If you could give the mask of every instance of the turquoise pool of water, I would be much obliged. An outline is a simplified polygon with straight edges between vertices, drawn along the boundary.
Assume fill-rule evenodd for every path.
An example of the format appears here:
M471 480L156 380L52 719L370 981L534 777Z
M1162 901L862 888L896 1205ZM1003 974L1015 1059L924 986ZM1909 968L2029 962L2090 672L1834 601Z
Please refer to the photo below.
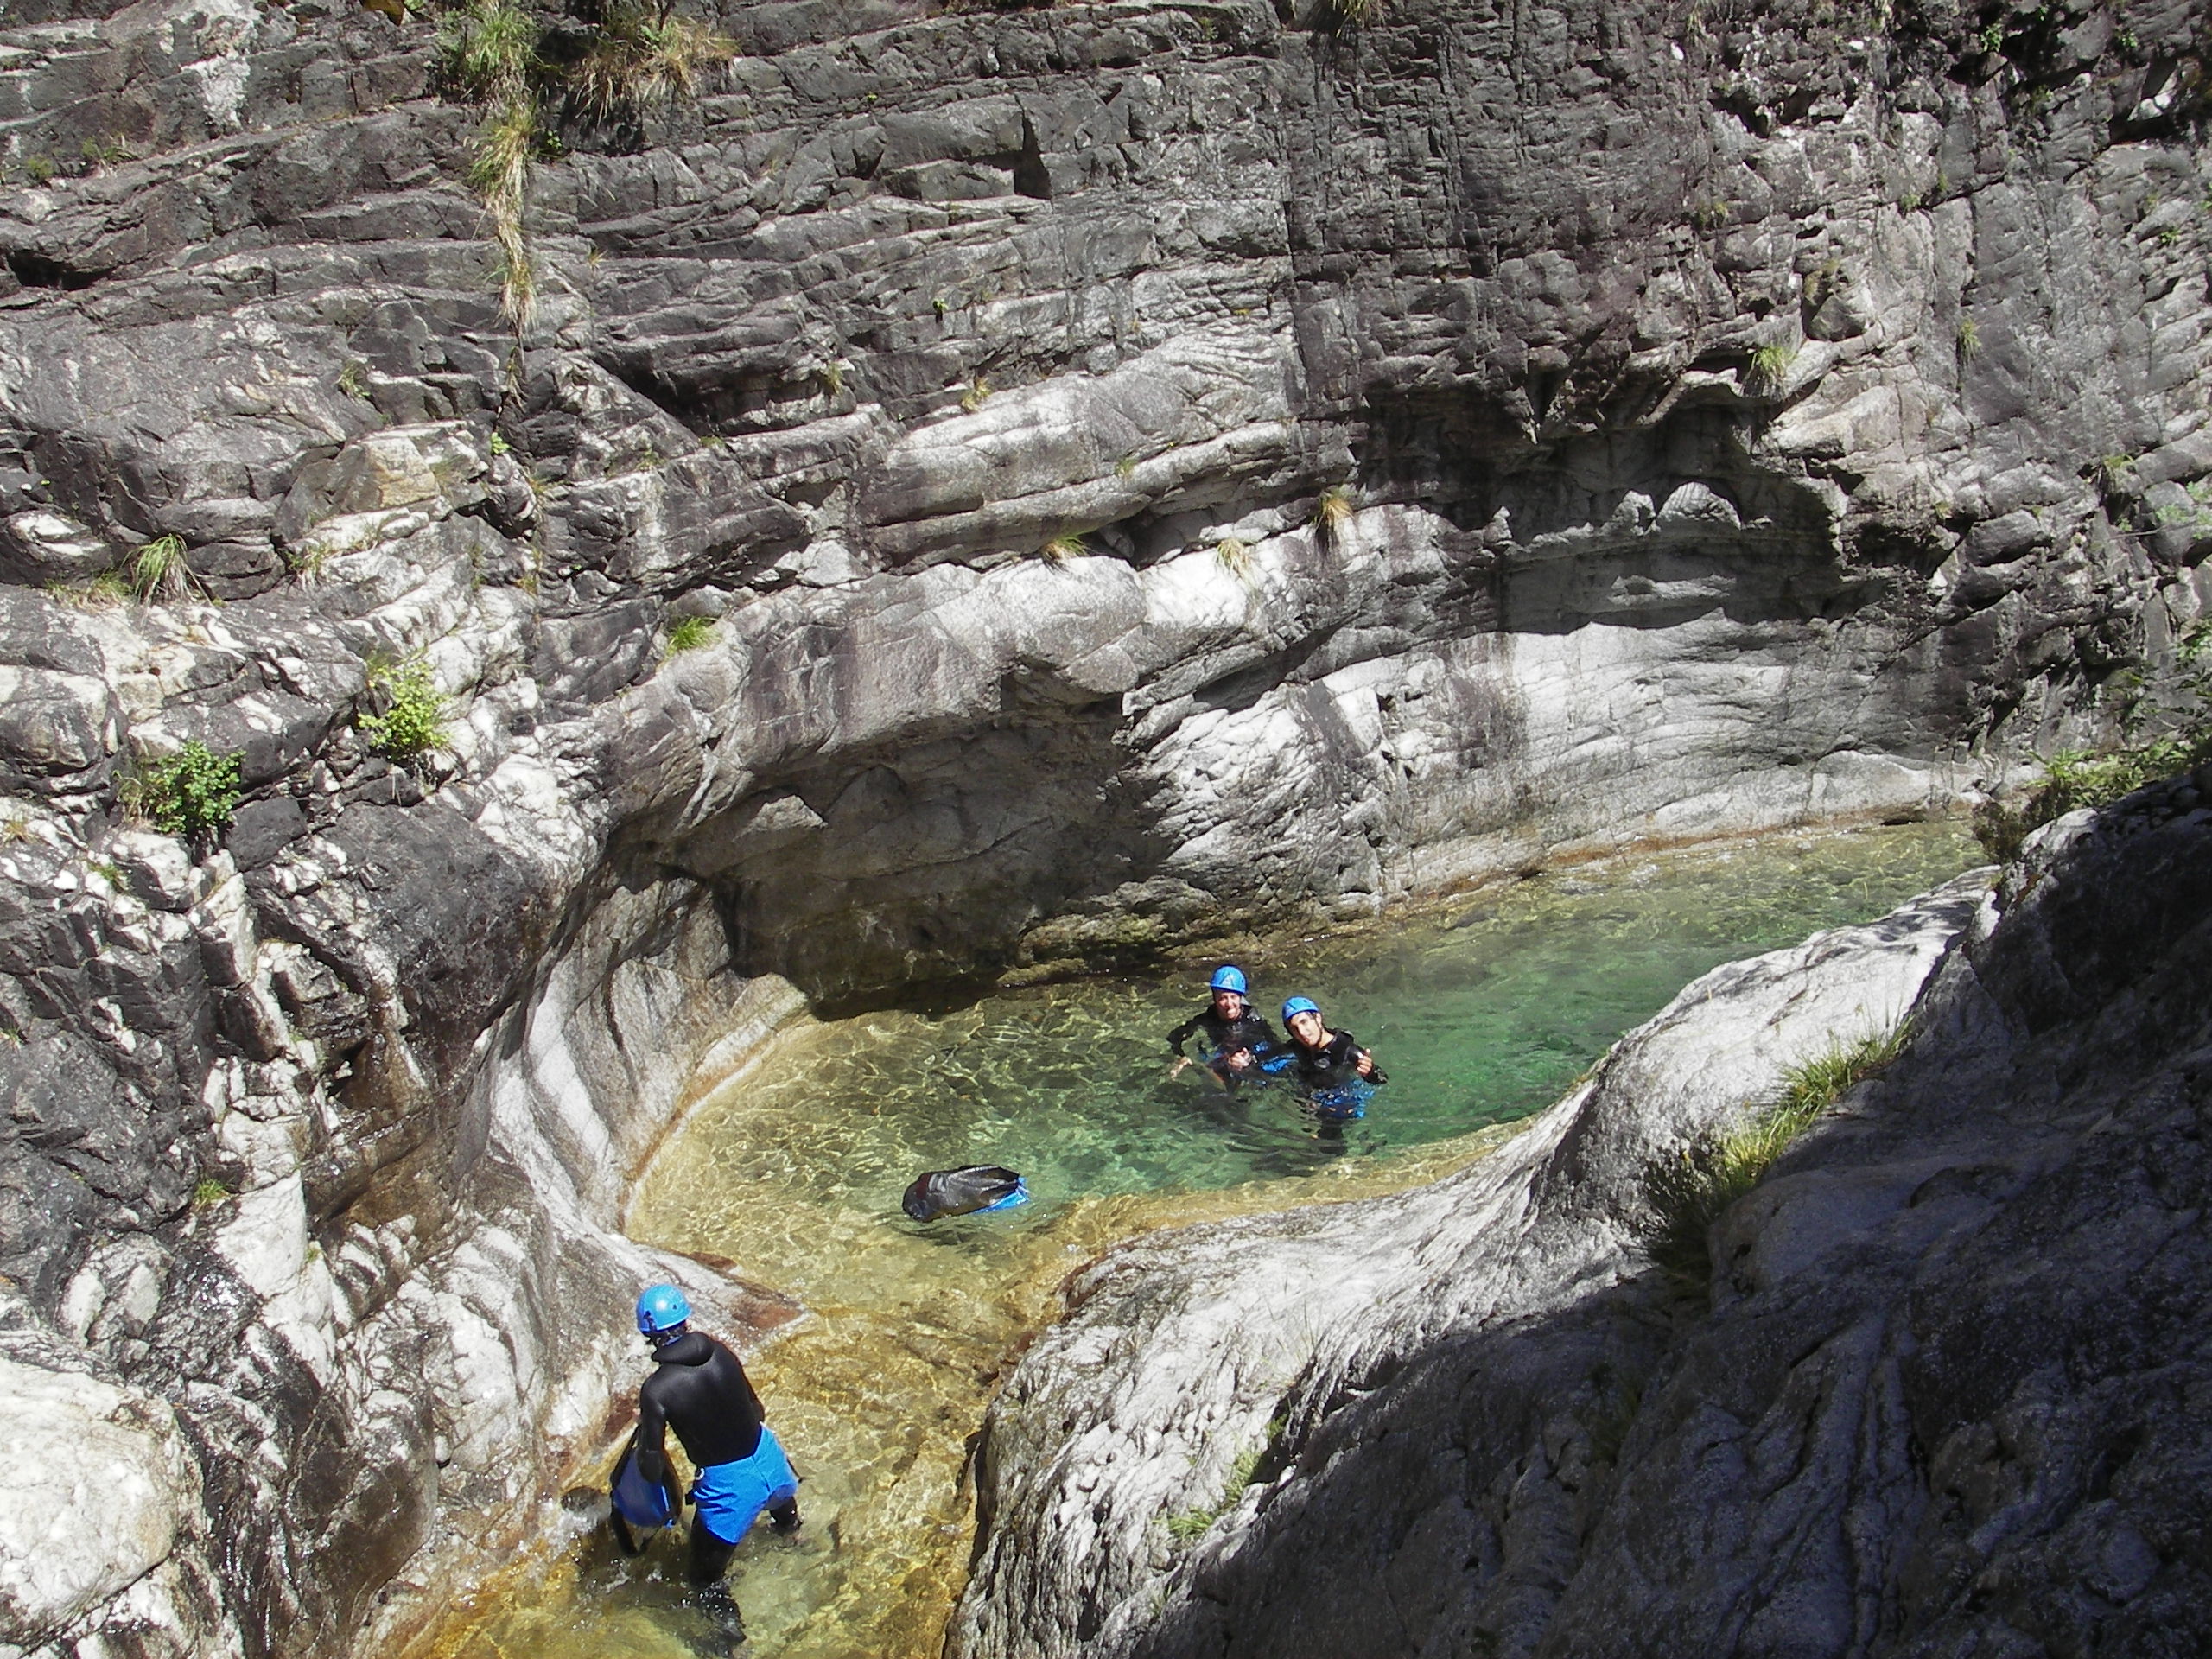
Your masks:
M1226 1092L1195 1066L1173 1074L1163 1033L1204 1003L1206 963L1167 983L1105 978L1007 992L947 1012L887 1011L792 1029L755 1065L712 1089L648 1171L631 1206L630 1231L652 1243L734 1260L744 1275L797 1294L816 1316L747 1358L780 1433L804 1474L808 1529L792 1541L756 1535L734 1569L760 1659L934 1658L963 1569L968 1534L961 1452L1007 1358L1052 1311L1053 1289L1072 1265L1153 1225L1378 1192L1436 1172L1420 1148L1531 1113L1553 1100L1616 1039L1713 965L1876 915L1977 861L1970 840L1951 825L1796 836L1554 873L1367 929L1273 942L1240 958L1263 1010L1304 994L1373 1051L1390 1077L1362 1120L1329 1136L1278 1086ZM674 1606L673 1552L634 1567L587 1541L488 1587L432 1644L440 1656L674 1659L697 1631ZM1026 1175L1033 1200L1001 1215L915 1224L899 1212L899 1196L917 1172L972 1162L1006 1163Z

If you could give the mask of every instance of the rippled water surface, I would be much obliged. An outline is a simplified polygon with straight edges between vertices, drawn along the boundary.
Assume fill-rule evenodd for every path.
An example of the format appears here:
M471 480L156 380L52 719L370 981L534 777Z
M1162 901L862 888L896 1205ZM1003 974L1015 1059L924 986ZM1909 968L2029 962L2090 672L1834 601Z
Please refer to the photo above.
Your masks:
M760 1063L714 1090L671 1140L634 1195L630 1231L654 1243L734 1259L746 1276L796 1294L814 1315L747 1360L804 1482L805 1529L789 1541L757 1529L732 1573L760 1659L934 1658L964 1567L969 1516L960 1478L965 1447L997 1376L1052 1309L1065 1273L1116 1240L1155 1225L1385 1191L1455 1167L1495 1135L1467 1136L1547 1105L1616 1038L1712 965L1882 912L1975 861L1971 843L1950 826L1912 826L1600 866L1541 877L1376 930L1272 944L1243 960L1263 1009L1306 994L1375 1052L1391 1081L1341 1139L1324 1137L1280 1087L1227 1093L1196 1067L1172 1076L1162 1033L1204 1002L1202 969L1174 986L1103 979L1003 994L945 1014L887 1012L788 1032ZM704 1634L677 1606L671 1544L630 1565L590 1535L550 1559L528 1561L483 1592L429 1646L453 1659L686 1655ZM898 1211L899 1195L917 1172L970 1162L1007 1163L1027 1175L1033 1201L1005 1214L916 1224Z

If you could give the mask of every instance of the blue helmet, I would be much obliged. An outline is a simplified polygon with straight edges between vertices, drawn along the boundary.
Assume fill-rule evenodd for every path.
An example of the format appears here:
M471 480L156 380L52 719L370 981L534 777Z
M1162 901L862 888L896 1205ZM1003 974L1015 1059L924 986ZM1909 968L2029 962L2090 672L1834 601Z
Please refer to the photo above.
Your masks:
M1310 1013L1318 1016L1320 1011L1317 1004L1309 999L1302 996L1294 996L1284 1002L1280 1014L1283 1023L1287 1027L1294 1016L1302 1013Z
M636 1311L639 1332L648 1337L672 1331L686 1323L691 1316L691 1307L683 1292L677 1286L664 1283L648 1287L639 1298Z
M1211 988L1217 991L1227 991L1243 995L1249 988L1245 975L1237 967L1224 964L1215 971L1210 982Z

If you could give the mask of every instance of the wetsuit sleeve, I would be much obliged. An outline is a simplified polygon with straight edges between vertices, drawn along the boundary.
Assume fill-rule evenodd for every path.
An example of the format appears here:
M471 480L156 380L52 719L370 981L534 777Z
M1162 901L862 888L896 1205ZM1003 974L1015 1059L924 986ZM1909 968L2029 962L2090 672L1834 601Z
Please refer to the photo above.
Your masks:
M639 1421L634 1440L636 1464L640 1473L648 1480L657 1484L664 1482L666 1472L664 1442L666 1422L665 1413L649 1382L640 1389Z
M1180 1024L1168 1033L1166 1040L1171 1052L1181 1056L1184 1045L1198 1029L1204 1019L1203 1013Z

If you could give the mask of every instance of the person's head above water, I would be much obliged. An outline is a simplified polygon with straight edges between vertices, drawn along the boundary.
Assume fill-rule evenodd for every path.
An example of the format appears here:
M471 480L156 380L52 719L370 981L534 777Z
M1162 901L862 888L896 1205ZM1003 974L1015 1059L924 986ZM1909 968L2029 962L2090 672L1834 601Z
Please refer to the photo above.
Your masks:
M1234 1020L1243 1013L1248 985L1245 975L1235 965L1223 964L1214 973L1210 981L1215 1008L1225 1018Z
M1320 1047L1327 1035L1317 1003L1304 996L1294 996L1284 1002L1281 1010L1283 1024L1294 1039L1308 1047Z
M640 1294L636 1306L637 1322L639 1333L656 1346L683 1334L692 1311L687 1299L678 1287L664 1283L650 1286Z

